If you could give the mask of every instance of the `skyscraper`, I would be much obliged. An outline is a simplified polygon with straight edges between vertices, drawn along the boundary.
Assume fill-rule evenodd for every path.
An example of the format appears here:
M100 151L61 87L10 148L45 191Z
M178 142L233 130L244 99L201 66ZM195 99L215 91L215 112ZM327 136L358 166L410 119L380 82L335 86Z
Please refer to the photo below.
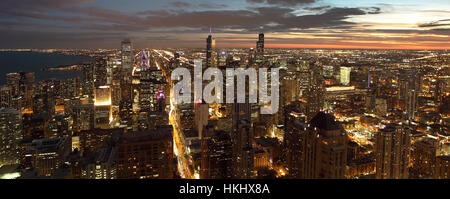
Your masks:
M197 132L198 130L199 139L202 139L203 133L203 129L208 123L209 117L209 113L208 108L209 110L209 105L203 100L200 102L196 102L194 106L195 112L195 125Z
M10 165L19 163L19 143L22 138L22 115L20 111L10 108L2 108L0 111L0 167L4 165Z
M82 130L89 130L93 128L94 128L94 104L78 104L74 106L73 128L75 132L78 132Z
M122 179L168 179L173 178L174 174L173 155L173 130L171 126L166 128L161 128L155 131L134 132L123 134L120 138L117 144L117 178Z
M415 119L415 114L417 110L418 98L420 84L419 81L416 76L417 73L413 70L409 70L407 71L403 71L400 73L399 82L399 92L398 90L400 104L404 111L406 112L408 121L411 121Z
M306 139L305 153L305 170L304 177L310 179L310 178L329 179L344 179L347 160L347 151L348 137L346 132L340 123L331 115L320 111L310 122L310 125L308 135Z
M260 33L258 39L258 40L256 44L256 58L257 62L262 62L264 58L264 33Z
M318 64L315 64L311 66L310 70L311 76L310 74L309 85L307 95L307 120L309 120L314 117L317 113L323 110L325 101L325 93L324 82L322 74L322 67L318 66Z
M308 135L307 130L307 124L303 123L298 120L294 120L289 122L286 127L284 143L286 144L286 159L287 167L289 170L289 177L297 179L303 179L305 174L305 154L307 135Z
M433 176L434 172L435 172L436 160L437 155L439 155L438 146L439 148L439 141L435 139L427 138L415 142L412 147L411 160L412 158L413 167L419 176L416 177L429 176Z
M436 166L434 174L434 178L439 179L450 179L450 156L448 155L444 156L438 156L436 159Z
M297 72L298 90L298 95L300 98L301 99L306 99L309 87L309 83L311 78L311 74L309 70L309 66L307 61L302 60L298 60L297 65Z
M108 83L108 79L112 78L109 76L107 66L108 68L107 60L103 58L98 58L95 63L94 68L94 86L97 88L101 86L106 86Z
M376 155L376 179L408 179L408 168L410 153L410 130L405 127L401 126L397 124L388 124L385 128L380 130L376 135L376 143L375 147Z
M345 175L347 159L347 151L348 137L346 132L340 123L336 121L333 116L320 111L308 124L304 123L298 119L291 120L286 124L285 140L287 164L290 178L305 179L344 179Z
M12 107L12 94L13 90L11 86L5 85L4 85L0 87L0 108Z
M340 67L340 83L345 86L349 85L350 81L351 67Z
M6 84L12 88L12 92L11 93L14 101L16 101L15 104L14 108L21 110L22 108L30 110L32 110L33 104L33 91L35 79L35 75L34 72L24 73L26 72L22 72L18 73L8 73L6 76Z
M253 129L249 121L245 120L240 120L238 123L238 127L232 136L233 148L233 170L234 178L241 179L248 179L253 178L255 174L254 167L254 156L253 141L254 137L253 133Z
M108 86L101 86L95 89L95 101L94 105L95 111L95 120L94 127L97 128L108 128L110 127L110 123L112 120L111 92L111 88Z
M217 62L216 60L215 62L215 57L217 57L217 54L216 56L214 51L215 45L215 40L212 35L212 34L211 30L210 33L207 38L206 41L207 45L206 46L206 63L205 67L212 67L216 66Z
M64 159L71 151L71 137L66 137L64 138L53 138L34 140L32 142L32 149L28 152L27 156L32 156L32 163L33 167L37 169L38 173L38 176L50 176L59 168L64 164Z
M121 42L121 51L122 65L122 69L127 71L131 71L133 67L133 52L131 40L127 39Z
M212 135L205 135L202 139L202 158L201 179L226 179L233 178L232 152L232 142L231 137L229 133L225 131L214 131L213 129Z
M132 44L130 40L123 40L121 46L121 59L122 64L120 72L121 74L121 80L120 84L121 90L121 96L122 100L132 100L133 98L132 79L131 73L132 75L133 65L133 53Z

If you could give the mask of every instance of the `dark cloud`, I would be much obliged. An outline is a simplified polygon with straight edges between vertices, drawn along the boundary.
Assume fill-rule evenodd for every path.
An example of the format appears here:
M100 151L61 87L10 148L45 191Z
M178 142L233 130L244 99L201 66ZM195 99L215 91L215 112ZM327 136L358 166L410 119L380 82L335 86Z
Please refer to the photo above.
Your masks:
M308 4L316 2L316 0L247 0L247 2L254 3L265 3L271 5L275 5L290 6L294 6L302 4Z
M219 4L205 3L201 3L197 5L200 6L198 7L209 9L215 9L226 8L229 6L225 4Z
M93 46L94 43L98 48L99 46L106 47L113 47L124 38L127 36L123 33L111 32L95 31L71 33L70 32L42 31L18 31L7 29L0 29L0 48L42 48L43 46L55 48L83 48L87 46Z
M59 10L77 16L55 16L30 12L22 12L15 10L11 10L7 14L16 17L21 17L44 20L51 22L57 21L74 23L76 25L89 29L109 31L144 31L150 28L171 28L175 27L202 28L212 26L216 29L243 29L248 32L261 31L262 26L263 31L278 32L288 31L291 29L325 28L346 27L353 24L344 20L351 16L369 14L370 11L365 11L360 8L329 8L324 12L319 14L299 15L293 14L296 10L292 8L274 7L260 7L247 10L219 10L197 11L186 11L182 9L176 10L151 10L139 12L138 15L131 15L119 11L93 6L64 6ZM76 2L87 2L87 0L79 0Z
M170 1L169 6L172 6L176 8L185 8L193 6L191 4L186 2L177 1L175 2L171 2Z
M381 8L377 7L371 7L366 10L368 10L368 14L380 14L381 12Z
M227 4L207 3L187 3L183 1L167 2L168 7L163 10L148 10L135 13L126 13L122 11L100 7L90 3L96 0L66 0L62 1L46 0L3 0L0 4L0 17L4 16L6 20L0 21L1 35L8 39L1 39L0 48L8 46L14 42L20 47L32 47L36 43L44 43L56 47L77 42L77 46L98 40L105 43L134 35L141 35L143 41L176 41L177 37L164 35L164 34L191 33L201 33L208 32L211 25L215 32L238 34L252 33L261 31L272 33L292 32L301 29L302 32L308 32L312 29L320 29L330 31L334 29L350 29L357 25L346 20L350 17L359 15L374 14L381 12L378 7L366 8L346 8L326 6L305 8L310 11L318 11L302 15L300 10L290 6L311 3L315 0L284 0L280 1L270 0L247 0L256 3L264 3L256 7L238 10L226 9Z
M322 6L318 7L311 7L303 8L306 10L315 11L319 11L331 8L331 6Z
M63 8L75 5L83 4L95 1L96 0L1 0L0 3L0 10L7 10L11 9L15 10L34 11L32 12L41 11L54 10Z
M228 10L206 11L181 12L163 16L148 16L144 23L156 27L176 27L180 26L197 28L202 27L208 27L212 25L217 28L225 28L244 29L248 31L252 31L259 30L262 26L266 32L266 30L273 31L285 31L294 28L300 28L302 29L324 27L332 27L353 24L344 20L353 15L364 15L368 13L359 8L332 8L321 14L303 15L298 16L294 14L295 9L290 8L268 7L261 7L248 10ZM267 24L276 24L271 26Z
M205 3L193 4L186 2L178 1L174 1L176 2L172 2L168 3L169 6L173 8L185 9L189 8L193 8L193 9L197 8L212 9L216 9L225 8L229 6L225 4L218 4L206 2Z
M443 19L445 20L440 20L427 23L423 24L420 24L417 26L422 27L437 27L446 26L450 26L450 19Z

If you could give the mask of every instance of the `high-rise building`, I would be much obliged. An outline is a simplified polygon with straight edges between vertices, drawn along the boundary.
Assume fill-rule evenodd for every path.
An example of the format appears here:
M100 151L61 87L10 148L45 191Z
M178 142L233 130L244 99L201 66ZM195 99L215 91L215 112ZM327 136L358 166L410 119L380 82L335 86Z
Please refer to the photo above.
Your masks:
M21 73L8 73L6 76L6 83L12 88L12 92L13 98L15 98L21 102L16 103L17 106L13 107L20 110L22 109L22 108L30 110L32 110L33 106L33 93L34 88L35 76L34 72L28 72L30 73L23 72L19 72Z
M97 58L95 63L94 66L94 84L95 88L108 85L108 80L112 80L111 79L112 74L108 74L108 66L112 66L110 65L108 65L107 60L104 58Z
M416 177L428 176L432 176L435 170L436 162L436 158L439 154L439 149L438 151L439 144L438 140L430 138L426 138L415 142L413 145L411 153L411 157L413 165L413 168L418 175L420 175Z
M121 64L122 64L120 72L121 76L121 80L120 84L121 90L121 99L124 100L133 100L133 92L132 79L132 75L134 59L133 50L131 41L127 39L127 40L122 41L121 50Z
M324 82L322 74L322 67L321 67L316 64L314 64L310 70L311 73L308 87L307 98L307 120L309 120L315 116L318 113L323 110L325 102L325 93Z
M52 117L49 122L49 134L51 134L47 137L64 137L71 136L72 132L73 120L71 116L67 114L59 114L52 116Z
M32 165L38 172L37 176L50 176L59 168L64 164L64 160L71 151L71 140L70 136L65 138L53 138L34 140L32 142L32 149L25 156L32 156Z
M95 89L95 101L94 105L95 111L95 120L94 127L97 128L110 128L110 124L113 118L112 119L111 88L108 86L101 86Z
M254 138L253 129L251 125L248 120L239 120L237 125L237 129L235 131L232 135L233 149L233 170L234 178L243 179L249 179L255 177L254 164L254 153L253 142Z
M19 144L22 138L22 115L20 111L10 108L2 108L0 111L0 167L4 165L10 165L19 163Z
M197 132L198 130L199 139L202 139L203 133L203 129L207 124L208 126L209 114L209 105L203 100L200 102L196 102L194 106L195 112L195 125Z
M213 37L211 31L209 36L208 34L208 36L206 40L207 45L206 46L206 63L204 67L202 68L215 67L217 62L215 60L216 55L214 55L215 40Z
M437 179L450 179L450 155L445 155L447 156L438 156L436 159L436 165L434 174L434 178Z
M348 137L346 132L340 123L336 121L332 115L320 112L308 124L301 121L299 119L289 120L286 126L285 139L287 166L289 170L288 177L299 179L344 179L346 170Z
M79 151L84 155L89 153L95 151L104 145L105 145L108 140L115 134L119 134L123 131L120 129L92 129L88 130L83 130L76 134L79 136Z
M298 120L293 120L295 121L290 121L286 127L285 136L284 140L286 148L286 163L289 170L289 177L297 179L303 179L305 174L305 158L307 154L305 154L306 145L307 137L308 133L307 124L303 123Z
M20 74L18 73L9 73L7 74L6 75L6 84L10 86L12 89L12 95L14 96L18 96L19 94L19 82L21 78Z
M84 67L83 66L82 84L81 82L82 88L82 95L88 96L91 99L93 99L94 95L94 64L90 64L88 65Z
M415 114L417 110L418 100L419 89L420 85L418 80L416 76L417 73L414 71L402 71L399 78L399 89L398 93L399 93L398 97L402 107L405 112L406 112L408 121L411 121L415 119Z
M323 68L323 76L327 79L331 79L333 77L334 71L334 66L328 65L324 65Z
M227 131L215 131L210 135L205 135L202 139L202 162L201 171L200 175L201 179L228 179L233 178L232 155L232 142L230 134Z
M82 175L83 179L117 179L116 172L115 160L116 158L116 152L115 148L111 147L103 147L91 153L86 157L86 161L83 162Z
M298 91L298 95L300 98L301 99L306 99L307 93L308 93L310 78L311 80L311 74L309 70L309 66L307 62L307 61L302 60L298 60L297 65L297 71Z
M131 128L133 123L133 117L134 113L133 111L132 102L128 100L123 100L120 102L119 109L119 116L121 125L125 125L126 127Z
M230 66L229 65L232 60L232 56L229 53L225 52L220 52L219 54L218 52L217 61L217 66L222 67Z
M131 71L133 67L133 50L131 41L129 39L125 39L127 40L122 41L121 46L121 53L122 65L122 69L126 70L127 71Z
M345 86L349 85L350 81L351 67L340 67L340 83Z
M258 62L262 62L264 58L264 33L260 33L258 37L258 40L256 44L256 61Z
M166 85L166 81L162 73L162 71L155 67L151 67L146 70L140 72L140 78L138 87L139 97L138 96L139 104L139 108L141 112L146 112L155 111L160 107L157 107L159 97L165 98L164 91Z
M108 69L110 69L112 74L110 81L108 78L108 85L111 85L111 100L112 106L116 108L119 106L121 99L122 95L121 90L121 79L122 81L121 66L122 64L120 60L115 58L109 58L107 63L108 65Z
M396 124L391 123L387 125L376 134L376 143L375 147L376 155L376 179L407 179L409 175L408 167L410 155L410 130L403 126Z
M95 115L94 114L94 104L79 104L74 106L74 112L73 119L74 125L73 123L73 128L75 132L78 132L82 130L89 130L93 128L94 128Z
M304 178L311 179L345 179L345 174L347 159L347 151L348 137L346 132L342 126L332 115L320 112L311 120L306 140L304 153L305 155Z
M168 179L173 178L174 174L173 136L173 130L171 126L163 128L160 128L155 131L134 132L123 134L120 138L117 144L117 158L116 162L117 168L117 178L122 179Z
M12 107L12 96L13 90L11 86L8 85L4 85L0 87L0 108L3 108Z

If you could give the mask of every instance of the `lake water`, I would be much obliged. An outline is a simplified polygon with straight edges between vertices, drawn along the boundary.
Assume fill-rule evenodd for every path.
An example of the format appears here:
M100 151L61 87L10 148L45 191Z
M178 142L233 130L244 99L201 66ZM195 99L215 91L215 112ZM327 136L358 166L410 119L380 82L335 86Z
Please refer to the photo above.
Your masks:
M0 84L5 84L5 77L7 73L16 72L35 72L36 81L40 81L45 80L52 78L61 79L65 79L70 78L81 75L81 72L77 71L41 71L42 68L53 67L64 65L78 64L85 62L92 62L95 60L93 58L84 56L78 56L66 55L55 53L24 52L0 52Z

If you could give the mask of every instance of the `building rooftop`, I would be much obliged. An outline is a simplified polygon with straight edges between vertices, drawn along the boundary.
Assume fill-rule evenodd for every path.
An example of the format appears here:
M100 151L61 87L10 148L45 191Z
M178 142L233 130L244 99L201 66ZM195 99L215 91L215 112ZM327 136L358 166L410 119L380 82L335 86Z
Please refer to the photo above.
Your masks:
M158 128L157 130L136 132L124 133L119 139L118 143L121 144L131 143L138 142L159 141L162 140L172 140L173 138L173 129L165 128Z
M310 123L312 127L316 127L323 130L337 130L341 129L340 123L336 121L334 116L327 114L323 112L319 112L316 116L311 119Z

